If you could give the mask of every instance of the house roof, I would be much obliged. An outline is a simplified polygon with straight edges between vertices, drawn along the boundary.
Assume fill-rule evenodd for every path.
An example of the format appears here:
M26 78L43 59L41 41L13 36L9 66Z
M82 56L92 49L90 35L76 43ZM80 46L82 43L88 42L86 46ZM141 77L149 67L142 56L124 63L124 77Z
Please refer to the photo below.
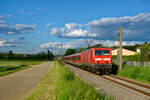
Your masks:
M135 49L140 49L142 47L138 47Z
M131 50L130 50L122 48L122 49L127 50L132 52L136 52ZM112 51L115 50L120 49L118 48L114 49L112 49Z

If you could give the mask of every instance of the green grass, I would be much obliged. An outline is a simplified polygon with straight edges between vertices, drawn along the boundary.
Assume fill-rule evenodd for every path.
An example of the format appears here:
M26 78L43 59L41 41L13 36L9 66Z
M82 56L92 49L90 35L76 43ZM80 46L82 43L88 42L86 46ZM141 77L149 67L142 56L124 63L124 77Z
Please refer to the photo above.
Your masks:
M31 67L26 65L25 65L21 67L17 66L19 67L15 67L9 66L2 68L0 68L0 76L2 76L10 74L15 72L18 71Z
M122 71L119 71L117 75L129 78L139 81L146 83L149 83L150 85L150 67L144 67L130 66L125 65Z
M0 60L0 76L8 75L8 74L18 71L25 69L30 67L30 65L33 65L42 63L44 61L34 61L30 60L32 61L24 60L10 60L12 61L8 60Z
M39 64L45 61L39 60L0 60L0 66L13 66L26 65L34 65Z
M69 69L65 67L61 64L57 62L56 61L53 67L46 77L42 80L40 84L28 98L24 100L112 100L112 98L103 94L99 94L95 89L94 91L94 87L89 85L82 81L72 73Z

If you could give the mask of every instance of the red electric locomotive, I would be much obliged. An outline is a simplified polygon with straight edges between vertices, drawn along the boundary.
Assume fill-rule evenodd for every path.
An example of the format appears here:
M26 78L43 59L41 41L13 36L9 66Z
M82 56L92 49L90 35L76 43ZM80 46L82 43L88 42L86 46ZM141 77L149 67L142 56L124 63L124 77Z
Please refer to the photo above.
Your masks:
M92 48L90 49L77 54L67 56L63 57L63 59L65 62L73 64L88 70L98 74L109 74L111 72L112 68L112 56L111 49L109 48Z

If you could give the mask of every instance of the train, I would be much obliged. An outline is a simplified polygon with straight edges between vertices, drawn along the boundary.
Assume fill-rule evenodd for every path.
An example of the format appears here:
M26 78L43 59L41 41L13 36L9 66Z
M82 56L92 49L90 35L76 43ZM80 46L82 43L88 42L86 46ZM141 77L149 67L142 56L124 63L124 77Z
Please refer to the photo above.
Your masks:
M111 48L91 48L85 51L81 51L83 52L75 54L71 55L65 56L61 59L66 63L68 63L84 69L85 69L94 73L102 75L103 74L110 74L112 70L112 52Z

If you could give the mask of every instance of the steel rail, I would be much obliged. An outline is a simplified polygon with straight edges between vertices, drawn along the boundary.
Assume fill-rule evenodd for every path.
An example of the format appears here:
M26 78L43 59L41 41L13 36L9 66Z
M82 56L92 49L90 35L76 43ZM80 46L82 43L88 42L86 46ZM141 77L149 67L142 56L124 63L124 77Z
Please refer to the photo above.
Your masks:
M108 80L112 82L120 85L135 91L147 96L150 96L150 93L143 91L133 87L126 85L122 83L109 78L103 76L99 76L102 78ZM136 85L135 83L134 85Z
M135 84L142 87L149 89L150 89L150 86L142 84L143 83L140 83L133 81L120 77L112 75L108 75L113 78L114 78L125 81L130 83Z

